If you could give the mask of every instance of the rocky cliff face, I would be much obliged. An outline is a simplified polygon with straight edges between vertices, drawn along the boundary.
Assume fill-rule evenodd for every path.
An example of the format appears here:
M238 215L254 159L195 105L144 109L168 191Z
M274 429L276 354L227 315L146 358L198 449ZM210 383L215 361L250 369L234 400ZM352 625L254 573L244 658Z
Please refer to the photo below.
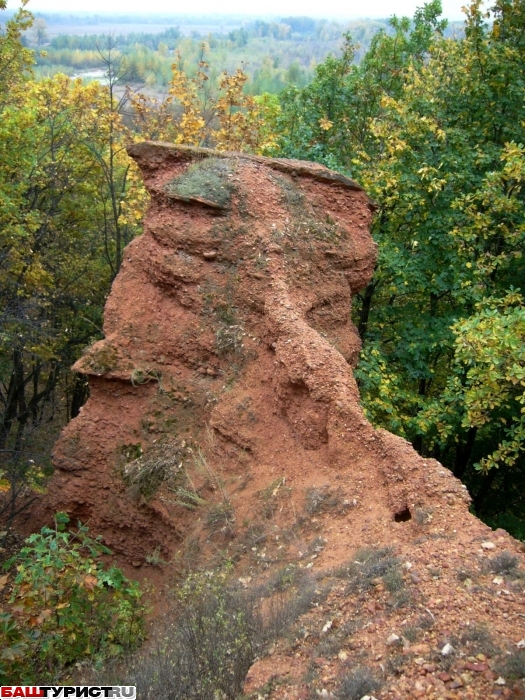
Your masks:
M138 567L156 560L181 562L219 552L249 570L308 559L310 568L324 571L350 559L357 548L391 546L407 561L406 573L419 596L415 614L442 619L442 632L465 616L482 614L482 607L467 602L456 570L478 569L491 548L479 547L492 533L468 512L469 497L464 487L435 460L421 458L406 441L371 426L363 415L352 370L361 345L350 319L351 297L366 285L373 272L376 252L369 231L374 205L356 183L314 164L146 143L131 147L152 198L143 235L130 244L105 309L104 339L89 349L74 368L90 377L90 398L79 416L66 427L54 451L56 472L50 492L51 508L66 510L86 523L118 554ZM371 612L362 647L374 649L380 664L388 636L413 615L378 602ZM501 531L493 548L517 550L517 544ZM303 661L292 652L284 665L290 678ZM251 685L267 680L263 665L251 675ZM310 552L307 533L321 535L320 545ZM445 691L454 680L439 668L445 680L433 679ZM524 635L523 620L514 614L515 636ZM298 683L290 681L290 697L300 697ZM429 575L428 562L448 577ZM484 693L494 680L486 676Z
M337 480L354 508L357 529L409 519L433 506L445 506L448 520L455 508L465 514L468 497L460 483L434 461L421 459L405 441L372 427L363 416L352 371L361 345L350 319L351 297L366 285L373 272L376 253L369 231L374 206L359 185L318 165L146 143L131 148L152 198L143 236L131 243L106 305L103 340L91 347L74 368L89 376L91 396L80 416L68 425L56 447L54 459L57 472L51 492L54 507L64 509L85 520L118 552L138 561L157 546L167 555L178 546L179 529L188 514L176 497L180 473L199 458L223 479L284 478L300 499L301 489L326 486Z

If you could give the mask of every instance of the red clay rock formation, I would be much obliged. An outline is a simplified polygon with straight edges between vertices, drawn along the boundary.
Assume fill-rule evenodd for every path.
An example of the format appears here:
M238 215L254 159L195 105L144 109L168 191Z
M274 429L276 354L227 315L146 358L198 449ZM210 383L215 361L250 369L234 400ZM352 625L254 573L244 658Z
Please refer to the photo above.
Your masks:
M152 200L142 236L130 244L105 309L105 339L93 345L75 367L89 377L91 396L80 415L67 426L55 449L55 477L49 493L50 508L69 511L100 533L121 559L139 565L161 559L192 567L199 556L233 560L245 579L290 563L329 578L333 586L325 602L306 616L301 644L282 643L250 669L245 690L253 693L277 676L268 698L332 697L342 674L361 662L388 678L380 699L515 697L498 670L509 658L517 669L525 635L521 577L511 573L522 556L518 544L503 531L494 533L469 513L466 489L436 461L420 457L405 440L374 428L364 418L352 372L361 345L349 317L352 296L371 279L376 251L368 231L374 206L360 186L318 165L144 142L129 149L141 169ZM366 593L351 593L331 570L352 559L357 548L390 546L403 564L400 594L390 591L380 576ZM457 648L451 657L440 652L450 641ZM481 627L491 618L490 634Z
M349 502L355 503L355 528L368 530L376 523L392 524L438 508L446 502L446 518L467 517L468 496L460 483L435 461L421 459L405 441L371 426L363 416L352 371L361 344L349 317L352 295L365 286L373 272L376 250L369 233L373 204L359 185L316 164L216 152L147 142L129 149L140 167L152 199L142 236L129 245L105 309L104 339L91 347L74 368L90 377L90 398L78 418L67 425L53 455L57 472L50 492L53 509L66 510L89 524L117 552L138 562L158 546L167 555L177 549L188 515L167 483L202 450L226 479L249 476L259 484L283 476L295 490L339 481ZM247 513L258 506L247 495L241 499Z

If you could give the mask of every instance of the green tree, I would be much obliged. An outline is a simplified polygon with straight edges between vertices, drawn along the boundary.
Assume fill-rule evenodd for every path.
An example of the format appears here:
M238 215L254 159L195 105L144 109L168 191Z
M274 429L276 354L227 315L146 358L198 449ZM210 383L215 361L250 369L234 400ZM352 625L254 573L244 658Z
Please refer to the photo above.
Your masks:
M42 18L37 18L33 20L32 31L34 40L37 46L41 46L47 42L48 38L47 29L47 25L46 21Z
M438 457L471 486L477 510L487 516L493 514L492 506L522 509L519 485L524 479L521 355L517 349L522 341L522 288L525 281L521 253L524 245L523 164L524 125L521 112L525 94L523 25L525 2L497 2L488 18L476 1L468 7L463 39L445 39L439 2L432 2L417 11L412 23L405 18L391 20L392 34L379 33L359 67L352 64L354 48L349 37L341 57L326 60L307 89L284 92L277 122L282 154L315 159L350 173L364 185L379 206L372 233L379 245L378 265L372 281L355 302L354 316L364 344L358 375L365 409L372 421L407 437L421 453ZM494 382L501 384L501 394L496 394Z
M30 73L32 56L20 43L21 32L29 27L31 19L23 9L7 25L7 30L0 38L0 277L0 513L10 524L21 508L27 507L49 470L49 454L54 437L62 425L77 412L87 393L83 378L72 377L69 370L84 346L100 336L103 305L111 282L121 263L123 247L137 231L142 213L143 189L129 179L130 163L124 147L130 135L123 126L114 90L118 72L115 61L108 62L112 80L108 88L96 82L86 86L61 74L35 83Z

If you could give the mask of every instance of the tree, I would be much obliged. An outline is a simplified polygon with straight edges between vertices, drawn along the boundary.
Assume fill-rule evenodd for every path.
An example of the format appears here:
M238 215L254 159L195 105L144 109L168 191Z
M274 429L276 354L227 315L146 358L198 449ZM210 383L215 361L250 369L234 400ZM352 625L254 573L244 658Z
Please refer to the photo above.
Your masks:
M523 25L525 2L504 0L492 7L490 26L477 1L468 6L463 39L444 39L439 2L432 2L417 11L414 20L391 19L393 34L378 33L360 66L352 65L354 48L349 37L341 57L328 59L317 69L315 79L305 90L290 90L283 95L277 126L281 154L315 159L356 176L379 205L372 233L379 245L379 261L372 281L355 302L354 315L364 346L357 374L366 411L372 421L410 439L421 453L438 457L470 485L478 513L493 514L490 504L498 501L502 509L524 508L517 488L524 470L521 356L524 271L521 258L525 225L522 189L524 126L521 114L525 93Z
M168 97L160 102L141 93L126 93L132 110L131 114L137 137L143 139L160 140L189 145L212 147L222 150L261 152L271 147L275 139L265 117L273 108L268 100L255 98L244 91L248 76L241 68L230 74L224 71L216 82L211 78L209 65L205 59L206 45L202 44L196 73L192 78L184 68L181 53L173 65Z
M123 246L137 232L142 212L141 189L135 197L128 178L130 163L124 148L129 136L123 125L112 90L116 80L115 63L110 60L111 82L108 88L94 82L86 86L61 74L37 83L30 78L31 55L20 44L21 27L27 28L30 18L23 13L0 39L2 87L0 109L0 449L2 460L0 468L0 514L10 524L19 512L31 503L35 492L50 471L49 456L52 442L59 429L79 408L87 393L84 380L70 376L69 369L85 346L101 335L102 308L111 282L121 263Z
M33 20L32 31L34 39L37 46L41 46L48 41L47 26L46 21L42 18L36 18Z

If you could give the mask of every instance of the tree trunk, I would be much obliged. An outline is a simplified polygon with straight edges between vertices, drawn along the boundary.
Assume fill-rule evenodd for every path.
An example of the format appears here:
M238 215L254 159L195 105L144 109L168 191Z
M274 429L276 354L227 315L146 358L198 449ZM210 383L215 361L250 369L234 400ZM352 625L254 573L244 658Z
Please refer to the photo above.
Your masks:
M84 375L77 373L75 377L72 396L71 400L70 417L72 419L78 416L80 412L80 408L84 405L89 395L89 387L87 379Z
M367 330L371 307L372 298L377 284L371 281L365 289L362 305L359 316L358 332L362 342L364 342Z

